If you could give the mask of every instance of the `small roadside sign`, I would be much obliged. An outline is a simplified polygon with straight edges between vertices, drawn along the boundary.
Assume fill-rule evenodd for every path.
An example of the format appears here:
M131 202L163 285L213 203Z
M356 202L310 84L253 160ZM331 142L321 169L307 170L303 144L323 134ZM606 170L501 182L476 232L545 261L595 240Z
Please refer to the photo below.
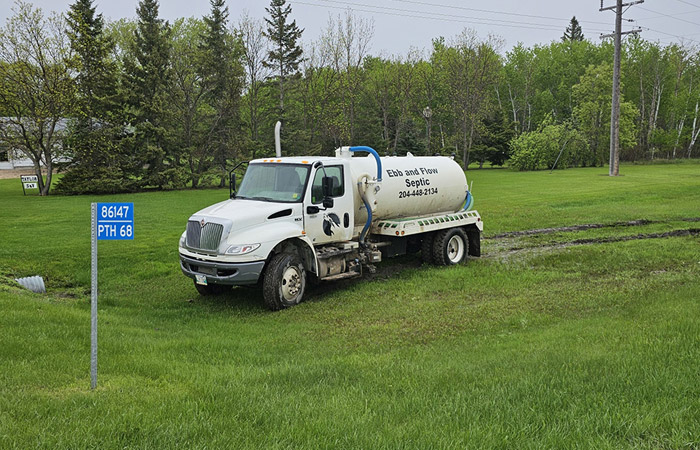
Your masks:
M133 203L97 203L97 240L134 240L134 226Z
M98 240L134 240L134 207L132 202L127 203L91 203L91 356L90 361L91 389L95 389L97 385L97 313L98 291Z
M24 175L20 176L23 188L23 194L26 195L26 190L29 189L38 189L38 176L36 175Z

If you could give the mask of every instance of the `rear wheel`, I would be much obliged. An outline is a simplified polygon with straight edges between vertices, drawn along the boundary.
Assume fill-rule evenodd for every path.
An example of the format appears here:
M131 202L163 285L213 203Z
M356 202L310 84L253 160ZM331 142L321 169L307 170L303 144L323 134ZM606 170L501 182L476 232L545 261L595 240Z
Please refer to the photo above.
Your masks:
M298 304L302 299L306 284L306 273L303 265L298 255L290 253L281 253L272 257L265 271L263 283L263 295L266 306L271 310L280 310Z
M421 246L421 257L424 262L430 264L434 263L433 255L434 233L424 233Z
M433 245L433 257L435 264L442 265L453 265L461 263L465 258L467 254L467 249L468 243L467 236L461 228L450 228L439 232L436 234Z
M203 296L208 296L225 294L232 289L232 285L225 285L211 284L203 285L195 283L195 287L199 294Z

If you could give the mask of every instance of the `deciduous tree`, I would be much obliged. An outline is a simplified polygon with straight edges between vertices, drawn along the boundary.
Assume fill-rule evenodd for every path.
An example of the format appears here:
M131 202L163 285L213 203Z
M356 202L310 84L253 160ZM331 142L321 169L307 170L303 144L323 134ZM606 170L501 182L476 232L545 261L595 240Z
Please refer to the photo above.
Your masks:
M0 30L0 108L8 115L0 120L0 139L6 147L18 151L32 161L41 195L49 195L55 164L65 154L63 140L65 136L66 119L71 113L75 104L75 84L68 69L74 65L65 27L65 22L59 15L46 19L40 9L20 1L13 9L14 14ZM42 167L46 169L46 181L42 176Z
M584 159L584 165L603 166L607 159L607 153L609 149L610 133L609 122L610 118L612 82L612 66L607 63L596 66L592 65L587 68L579 83L572 88L575 105L573 115L576 128L582 132L588 141L591 153L589 158ZM635 121L638 111L633 104L621 98L620 107L620 149L626 149L636 144L635 136L636 132Z
M450 88L455 120L458 125L461 143L463 164L466 169L469 164L469 154L475 138L483 120L493 108L492 97L498 78L500 66L500 59L496 50L502 45L500 40L492 36L483 41L479 40L475 33L470 30L465 30L455 41L452 47L447 49L447 78Z
M241 39L246 79L246 89L245 102L247 109L249 133L252 147L256 149L260 146L261 104L260 95L262 84L269 75L269 69L264 63L269 51L268 41L265 37L262 22L250 17L246 11L238 22L238 30ZM253 158L256 152L253 151Z

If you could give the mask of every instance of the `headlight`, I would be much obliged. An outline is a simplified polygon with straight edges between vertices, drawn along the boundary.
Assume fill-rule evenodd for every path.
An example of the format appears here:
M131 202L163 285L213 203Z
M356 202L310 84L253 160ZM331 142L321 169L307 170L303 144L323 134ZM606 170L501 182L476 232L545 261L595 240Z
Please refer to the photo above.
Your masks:
M253 244L235 245L231 246L226 250L225 254L235 254L240 255L249 253L257 249L260 245L259 243L257 244Z
M180 247L184 247L186 242L186 232L183 232L181 236L179 241L179 245Z

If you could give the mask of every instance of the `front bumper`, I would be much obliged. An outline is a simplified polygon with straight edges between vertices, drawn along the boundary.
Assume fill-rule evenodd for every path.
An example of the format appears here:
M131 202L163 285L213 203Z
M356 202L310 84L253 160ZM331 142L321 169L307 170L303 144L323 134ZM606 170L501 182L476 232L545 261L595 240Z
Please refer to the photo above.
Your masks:
M193 279L198 275L206 277L208 283L227 285L249 285L257 283L266 261L260 261L240 263L231 263L207 261L193 258L180 254L180 263L183 274Z

